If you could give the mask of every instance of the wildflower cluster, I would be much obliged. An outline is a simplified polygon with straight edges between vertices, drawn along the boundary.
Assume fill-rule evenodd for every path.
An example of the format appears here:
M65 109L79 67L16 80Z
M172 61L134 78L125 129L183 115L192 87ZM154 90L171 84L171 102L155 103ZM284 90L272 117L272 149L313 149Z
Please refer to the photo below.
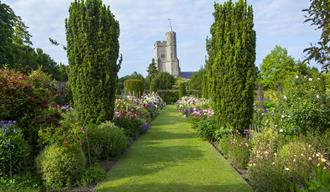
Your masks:
M209 100L201 98L198 98L190 96L186 96L177 101L177 109L183 113L185 117L191 116L194 117L198 118L203 117L211 117L215 114L214 113L213 109L209 108Z

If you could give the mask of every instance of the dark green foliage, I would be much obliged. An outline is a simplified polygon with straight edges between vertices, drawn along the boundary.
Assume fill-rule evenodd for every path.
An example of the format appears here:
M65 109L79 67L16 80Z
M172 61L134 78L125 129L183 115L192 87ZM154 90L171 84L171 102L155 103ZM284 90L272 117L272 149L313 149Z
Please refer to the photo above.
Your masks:
M52 145L46 148L45 148L43 152L38 156L37 161L37 166L42 178L45 182L46 187L49 189L60 189L64 187L70 187L79 183L82 174L85 168L86 161L83 153L80 147L76 147L70 146L65 147L57 145Z
M175 78L173 76L166 72L159 72L154 78L151 83L152 90L156 88L159 90L160 89L171 89L175 82Z
M158 70L154 59L152 59L152 61L149 65L147 69L148 74L146 78L146 82L147 86L146 87L152 91L156 91L155 86L155 85L152 86L154 86L155 87L151 87L152 85L152 83L153 80L159 72ZM153 83L154 84L156 83Z
M303 51L309 55L306 59L307 60L314 60L322 65L323 69L329 72L330 68L330 29L329 25L330 15L330 4L329 0L310 0L311 3L308 9L304 9L303 11L307 13L305 22L311 22L311 26L312 25L316 26L316 30L321 29L322 31L320 39L320 41L308 48Z
M88 130L88 142L91 156L97 160L108 160L121 154L127 148L128 144L128 139L124 132L121 128L119 128L112 123L110 122L105 122L98 126L91 126ZM87 142L84 142L85 144L84 148L87 153Z
M172 104L176 102L179 98L178 90L160 90L157 92L162 99L163 99L166 104Z
M30 40L31 35L27 31L28 27L24 24L19 16L16 16L12 9L7 5L0 1L0 43L0 68L6 66L11 69L15 69L24 73L28 73L41 67L43 71L48 73L52 75L56 80L62 80L61 76L64 75L55 61L51 59L49 55L43 52L43 50L39 48L35 49L31 47L32 43Z
M124 81L124 87L126 94L127 94L139 97L143 94L144 90L144 84L142 80L136 79L129 79Z
M152 59L152 63L148 66L147 73L148 71L148 76L152 78L151 79L157 75L158 74L158 70L154 59Z
M179 93L178 91L179 95L179 98L184 97L182 96L186 96L187 93L186 88L186 83L182 82L179 84Z
M215 20L211 27L211 38L207 40L207 44L208 58L205 69L207 74L208 94L212 101L215 112L219 122L222 124L227 124L242 132L245 129L250 125L252 119L253 109L253 101L255 74L256 34L253 28L253 13L252 6L247 6L246 0L240 0L234 4L231 0L223 4L215 3L214 6L215 10L214 15Z
M135 118L136 119L132 119L128 117L117 117L119 118L114 118L113 121L117 127L123 128L125 135L126 135L134 139L137 139L138 136L140 131L140 127L142 126L142 120Z
M205 71L204 69L200 69L197 73L194 73L189 81L188 86L189 90L196 90L201 91L202 89L203 84L202 84L204 73L205 75Z
M117 74L121 65L116 63L119 55L119 23L115 19L109 8L102 4L102 0L75 0L71 5L69 11L70 15L66 21L67 47L69 66L69 82L73 97L74 107L77 112L80 119L85 123L100 123L113 118L114 108L114 103L116 90Z
M59 125L50 126L50 127L39 130L38 134L40 138L39 141L40 145L45 146L53 144L56 144L61 146L70 144L71 145L78 145L82 142L85 137L84 131L85 127L79 122L78 117L75 111L71 111L64 113Z
M85 170L85 171L82 175L80 183L80 185L85 186L94 185L106 178L106 173L104 169L98 164L95 164L93 165Z
M330 191L330 173L328 170L324 170L319 168L314 171L315 177L312 178L308 178L308 180L306 184L306 189L302 191L304 192L325 192ZM297 190L298 192L300 188L300 186L299 185L296 186Z
M27 143L24 139L24 136L19 128L15 126L7 127L9 128L3 127L0 123L0 177L7 177L5 176L12 178L13 175L21 173L24 171L25 165L25 161L29 154L29 147Z

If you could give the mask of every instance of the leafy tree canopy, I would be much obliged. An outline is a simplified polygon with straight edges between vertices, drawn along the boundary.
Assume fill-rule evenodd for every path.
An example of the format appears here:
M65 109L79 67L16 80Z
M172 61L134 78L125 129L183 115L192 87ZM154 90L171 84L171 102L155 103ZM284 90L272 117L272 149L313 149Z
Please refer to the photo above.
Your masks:
M310 0L311 4L310 4L309 8L302 10L307 13L305 22L310 22L312 26L313 25L316 26L316 30L320 30L322 31L320 39L320 41L310 47L305 49L304 51L308 56L306 60L314 60L322 65L322 66L325 71L329 71L330 69L330 1L328 0Z

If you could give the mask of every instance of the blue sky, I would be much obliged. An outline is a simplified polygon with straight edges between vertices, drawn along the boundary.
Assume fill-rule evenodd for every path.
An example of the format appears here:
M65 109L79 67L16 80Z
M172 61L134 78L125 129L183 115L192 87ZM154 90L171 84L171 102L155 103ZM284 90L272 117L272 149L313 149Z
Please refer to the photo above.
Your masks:
M209 33L210 26L213 21L213 0L102 0L105 4L110 5L112 11L120 23L121 30L120 43L120 51L123 55L124 59L119 76L130 74L135 71L146 75L146 69L153 56L153 46L155 41L165 39L165 32L170 30L168 22L168 18L173 18L173 28L177 33L178 55L182 71L194 71L199 69L204 63L206 54L205 45L205 40ZM257 57L256 64L259 65L264 57L268 53L278 44L286 48L291 56L297 59L304 59L303 50L311 43L316 42L320 36L320 31L315 31L313 27L308 24L304 23L304 14L301 10L309 6L309 0L248 0L248 3L253 5L255 20L255 29L257 33ZM66 43L65 36L64 20L68 15L68 10L71 0L2 0L2 2L10 5L17 15L21 16L23 20L28 27L35 47L40 47L53 58L57 62L67 63L66 52L60 48L52 46L48 40L49 36L64 44ZM215 2L223 2L223 0L219 0Z

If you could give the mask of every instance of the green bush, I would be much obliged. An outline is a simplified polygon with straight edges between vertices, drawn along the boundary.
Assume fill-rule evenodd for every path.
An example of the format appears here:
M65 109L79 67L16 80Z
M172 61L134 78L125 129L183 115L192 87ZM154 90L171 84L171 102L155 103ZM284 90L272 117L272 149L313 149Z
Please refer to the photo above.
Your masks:
M45 148L37 158L37 166L42 178L45 182L46 187L50 189L59 189L65 187L70 187L79 183L81 175L85 168L86 161L83 153L80 147L73 147L71 146L65 147L57 145L52 145L46 148Z
M85 136L84 132L85 126L82 126L75 111L68 111L62 115L63 117L60 122L58 126L57 125L48 127L46 128L40 129L38 133L39 137L40 137L39 142L40 145L45 146L53 144L64 145L79 145L83 140Z
M280 103L277 110L279 118L279 125L278 127L283 129L286 134L294 135L305 134L308 132L318 131L323 132L330 127L329 124L329 120L330 114L328 97L325 93L325 86L324 79L320 77L303 77L297 76L291 78L288 82L289 86L284 93L283 99L280 99Z
M182 81L179 85L179 89L178 94L179 98L183 98L181 97L186 96L186 91L187 93L186 88L186 84L183 82Z
M39 178L35 176L29 175L31 174L27 174L23 173L25 174L16 175L12 178L10 178L0 177L0 191L3 192L39 192L43 190L41 190L42 184Z
M326 192L330 191L330 171L328 170L321 169L317 169L314 171L314 175L313 177L308 179L306 185L305 190L304 188L303 192ZM298 192L301 187L301 186L298 185L296 187Z
M93 185L94 185L106 178L106 173L104 169L98 164L95 164L93 165L85 170L85 171L82 175L80 183L80 185L84 186Z
M170 74L166 72L158 72L155 77L152 79L151 84L151 91L155 91L161 89L161 90L166 89L171 89L175 82L175 81L174 77Z
M88 136L89 140L88 141L90 149L90 153L92 157L97 159L100 160L107 160L120 154L127 148L128 144L128 138L124 133L124 131L120 128L119 128L109 121L107 122L101 124L101 125L93 127L88 130ZM85 144L88 142L84 142ZM87 148L86 146L83 148Z
M139 97L143 94L144 90L144 82L142 80L138 79L129 79L124 81L124 87L125 91L127 94Z
M179 98L179 95L178 90L160 90L157 92L162 99L163 99L166 104L172 104L176 102Z
M240 169L246 169L249 161L250 153L250 147L248 138L237 135L233 135L229 137L228 148L228 157L234 166Z
M194 117L193 120L194 118L193 127L197 132L198 136L209 141L214 141L217 139L216 136L216 132L219 128L216 126L216 122L215 118L202 118L196 121L196 120Z
M15 125L10 127L3 125L0 121L0 173L0 177L12 176L19 173L23 171L25 167L25 161L29 154L29 147L27 143L24 139L24 137L19 128L18 129Z
M140 127L142 126L143 122L139 119L132 119L128 117L122 117L118 118L114 118L113 121L115 125L121 128L123 128L125 135L129 136L130 138L137 139L138 136L140 131Z

